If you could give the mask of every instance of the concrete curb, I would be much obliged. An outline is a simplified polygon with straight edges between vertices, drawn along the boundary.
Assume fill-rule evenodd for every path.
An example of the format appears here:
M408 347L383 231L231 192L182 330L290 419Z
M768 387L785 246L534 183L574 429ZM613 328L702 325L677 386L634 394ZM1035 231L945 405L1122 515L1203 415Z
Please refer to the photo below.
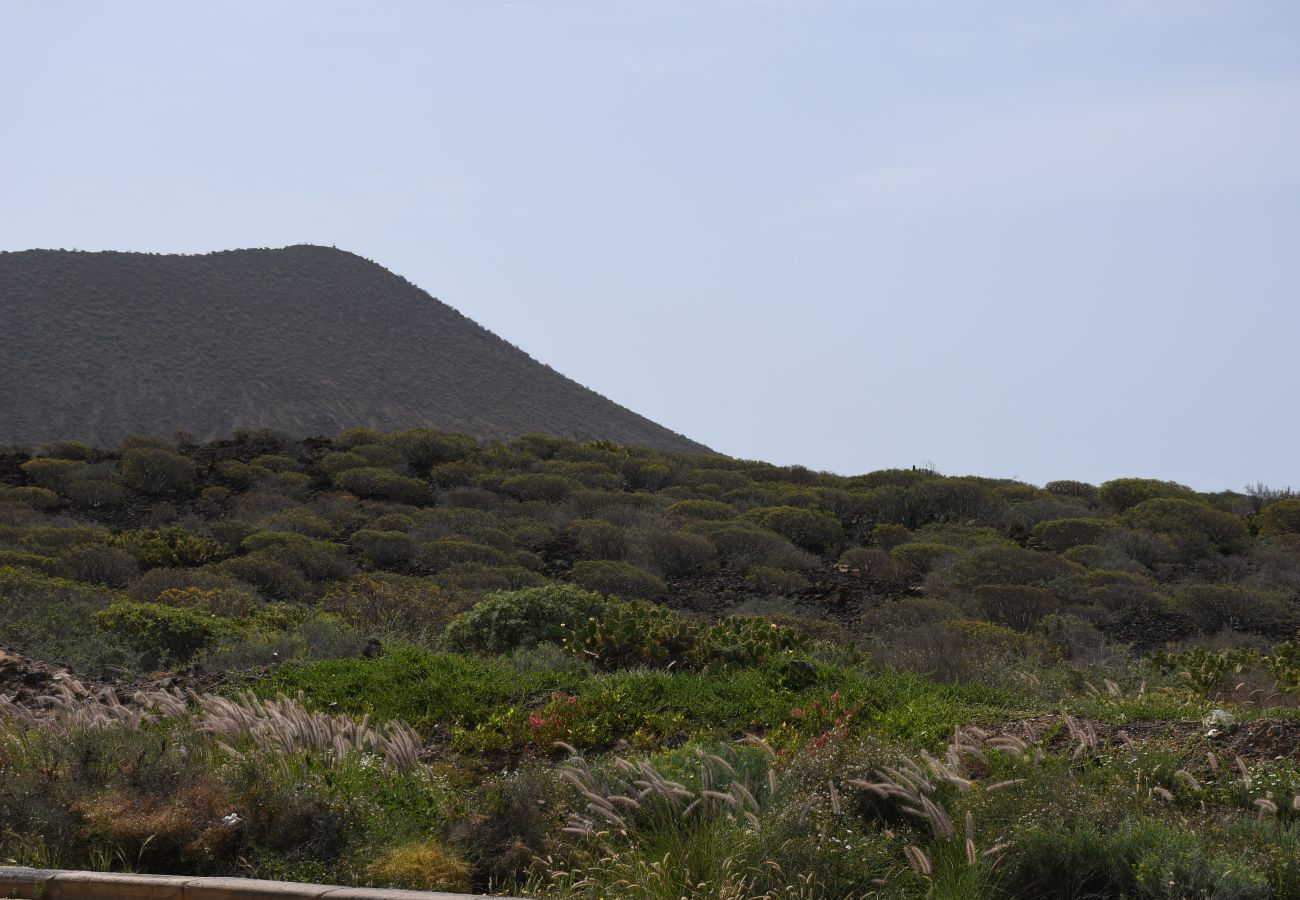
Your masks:
M315 900L322 897L331 900L464 900L485 895L362 888L224 877L198 877L34 869L23 867L0 867L0 898L20 898L24 900Z

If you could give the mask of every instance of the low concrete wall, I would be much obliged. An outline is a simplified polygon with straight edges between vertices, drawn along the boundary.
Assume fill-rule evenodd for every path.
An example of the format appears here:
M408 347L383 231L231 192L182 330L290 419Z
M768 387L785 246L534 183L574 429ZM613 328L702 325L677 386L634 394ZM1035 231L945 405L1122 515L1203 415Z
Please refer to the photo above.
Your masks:
M475 895L346 887L237 878L146 875L36 869L21 867L0 867L0 898L21 898L25 900L314 900L319 897L334 900L463 900Z

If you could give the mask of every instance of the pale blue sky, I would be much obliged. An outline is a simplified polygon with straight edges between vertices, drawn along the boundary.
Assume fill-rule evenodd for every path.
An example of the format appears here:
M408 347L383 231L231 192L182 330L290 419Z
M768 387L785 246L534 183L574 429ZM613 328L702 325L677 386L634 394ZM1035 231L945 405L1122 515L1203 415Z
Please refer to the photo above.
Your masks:
M579 382L728 454L851 472L932 461L941 471L1044 480L1150 474L1209 489L1300 480L1300 4L1292 0L768 0L573 2L49 2L0 0L0 248L54 247L182 252L301 243L334 244L379 261Z

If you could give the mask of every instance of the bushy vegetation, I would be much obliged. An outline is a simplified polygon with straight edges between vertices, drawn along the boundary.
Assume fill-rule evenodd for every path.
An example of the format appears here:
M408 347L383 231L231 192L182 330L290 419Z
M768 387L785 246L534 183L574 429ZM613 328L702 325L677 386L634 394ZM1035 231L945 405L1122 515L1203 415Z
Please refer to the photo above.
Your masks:
M0 657L0 860L43 865L264 876L545 896L948 897L1294 897L1300 890L1300 643L1300 526L1288 491L1203 494L1162 481L1020 483L901 469L845 478L798 468L532 435L504 443L416 429L387 435L359 428L325 441L254 432L206 445L136 437L109 451L68 443L0 456L0 646L28 661ZM55 677L38 664L66 666L78 675Z

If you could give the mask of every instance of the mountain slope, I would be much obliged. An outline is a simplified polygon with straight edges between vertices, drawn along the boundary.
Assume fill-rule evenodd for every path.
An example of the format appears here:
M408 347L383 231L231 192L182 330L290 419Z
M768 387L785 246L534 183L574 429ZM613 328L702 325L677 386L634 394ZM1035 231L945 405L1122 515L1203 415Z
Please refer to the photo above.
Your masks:
M133 433L169 434L183 428L204 439L240 428L271 427L299 436L334 433L357 424L384 429L424 426L498 438L537 431L585 439L600 438L661 449L698 452L706 448L614 403L541 364L404 279L361 257L331 248L304 245L277 249L227 251L195 256L37 250L0 254L0 443L35 444L58 438L77 438L104 445Z

